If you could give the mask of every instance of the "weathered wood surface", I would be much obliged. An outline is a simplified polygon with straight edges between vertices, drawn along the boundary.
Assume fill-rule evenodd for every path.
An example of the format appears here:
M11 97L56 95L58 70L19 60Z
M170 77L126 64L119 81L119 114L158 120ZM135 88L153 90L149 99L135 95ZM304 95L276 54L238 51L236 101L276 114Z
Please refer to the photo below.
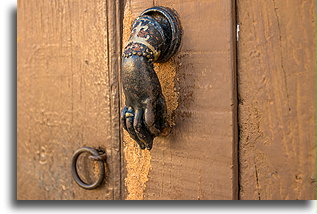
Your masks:
M154 66L159 75L167 102L169 113L175 115L175 126L170 136L155 139L153 149L149 152L138 152L138 148L135 143L128 138L125 131L124 144L124 176L123 185L125 186L124 199L135 199L158 200L163 199L172 200L237 199L238 193L238 183L236 151L237 143L235 69L235 14L233 1L229 0L194 1L190 0L178 1L166 0L146 1L130 0L125 3L124 29L129 28L131 21L144 10L154 5L163 6L174 8L179 14L183 28L183 39L181 49L177 56L168 63ZM125 29L124 39L129 30ZM172 111L176 105L176 111Z
M191 0L177 1L169 0L143 1L131 0L125 2L125 15L124 28L128 28L131 21L145 9L155 5L167 6L176 9L180 16L184 32L181 50L170 62L155 66L166 96L170 122L176 124L171 134L155 140L153 150L141 152L124 133L124 147L120 149L118 75L120 67L119 58L121 39L120 1L87 1L82 0L36 1L18 1L18 134L17 199L98 199L102 200L119 199L237 199L240 186L240 199L315 199L315 66L315 1L285 0L265 1L237 0L238 22L240 26L238 47L239 115L240 140L239 145L240 177L238 186L237 162L237 138L235 64L235 20L234 1L227 0L195 1ZM100 189L89 191L79 188L72 179L70 172L70 159L74 151L83 146L102 147L106 149L108 166L106 184ZM82 162L83 168L89 172L90 162ZM121 164L124 168L121 176Z
M315 199L315 187L316 172L315 157L316 153L315 146L315 112L316 108L315 101L315 79L315 1L289 0L257 1L249 0L238 0L238 21L240 28L238 47L238 66L239 118L240 137L239 142L240 174L240 199L282 199Z
M18 53L18 108L17 185L17 199L78 199L91 200L120 199L120 161L118 111L118 91L116 75L117 71L117 57L120 41L114 38L121 32L116 30L118 20L116 2L101 0L78 0L44 1L38 0L34 1L18 1L18 33L17 37ZM108 166L106 184L101 188L89 191L79 188L72 179L70 165L73 152L82 146L101 147L106 149ZM89 162L82 163L84 169L88 170Z

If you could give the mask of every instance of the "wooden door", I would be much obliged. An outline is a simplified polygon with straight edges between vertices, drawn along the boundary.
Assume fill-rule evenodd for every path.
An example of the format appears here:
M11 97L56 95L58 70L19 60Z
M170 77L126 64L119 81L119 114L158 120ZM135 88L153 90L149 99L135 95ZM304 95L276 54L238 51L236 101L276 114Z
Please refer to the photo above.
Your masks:
M237 199L237 165L236 152L237 142L236 115L234 5L232 1L158 1L154 2L142 1L126 1L121 11L125 21L120 24L120 2L104 1L64 1L55 2L35 1L30 2L20 1L18 5L18 137L18 199L196 199ZM174 8L179 13L184 33L181 49L175 58L164 64L155 65L167 102L170 122L176 124L170 136L155 140L153 151L140 151L137 145L124 133L122 150L120 147L118 78L121 35L121 28L124 29L123 40L125 40L132 20L144 10L155 5L160 5ZM82 146L101 147L107 150L107 177L104 185L97 190L89 191L79 188L72 179L70 172L70 159L74 151ZM83 171L92 167L89 162L83 162ZM121 176L121 162L124 168Z
M17 153L17 198L33 200L118 200L173 200L292 199L315 199L316 172L315 165L315 62L315 29L315 2L277 0L268 2L247 0L153 0L98 0L22 1L18 3L18 27L17 44L18 48L17 113L18 120L17 125L18 140ZM141 150L123 129L119 118L124 102L120 81L121 51L129 35L132 21L144 10L153 6L163 6L175 9L179 16L183 30L182 44L178 53L167 62L153 65L161 83L167 106L169 123L174 125L169 136L155 138L152 151ZM94 190L84 190L77 185L72 178L70 166L73 152L84 146L101 147L106 151L106 178L102 186ZM94 163L84 157L79 160L81 176L88 181L94 180L98 172ZM300 18L292 17L297 12ZM238 24L240 31L235 32Z
M120 50L116 38L120 24L118 24L116 2L103 0L45 1L38 0L34 1L18 1L18 33L17 37L18 53L18 116L17 176L17 199L52 199L56 200L65 199L100 200L120 199L120 148L118 115L119 111L118 106L117 55ZM89 191L79 188L72 178L70 165L73 152L83 146L100 147L105 148L107 155L107 177L103 186L95 190ZM95 167L90 162L84 161L80 165L84 168L80 171L87 172L83 176L87 179L94 179L87 176L95 172L88 169Z
M237 0L238 22L240 29L238 47L239 128L240 132L239 142L240 200L311 200L316 198L316 119L316 76L315 51L316 1L289 0L267 1Z
M137 146L124 131L123 155L124 173L125 180L122 180L124 189L123 197L127 199L164 200L194 200L217 199L238 199L237 149L235 66L235 37L234 2L230 0L220 1L216 0L200 1L187 0L183 1L173 1L165 0L149 1L131 0L126 2L124 10L124 20L123 45L129 33L131 22L144 10L155 5L159 5L173 8L178 12L183 29L183 36L180 50L176 56L168 62L155 65L155 69L159 77L167 103L170 122L176 124L169 136L155 139L151 151L140 151Z

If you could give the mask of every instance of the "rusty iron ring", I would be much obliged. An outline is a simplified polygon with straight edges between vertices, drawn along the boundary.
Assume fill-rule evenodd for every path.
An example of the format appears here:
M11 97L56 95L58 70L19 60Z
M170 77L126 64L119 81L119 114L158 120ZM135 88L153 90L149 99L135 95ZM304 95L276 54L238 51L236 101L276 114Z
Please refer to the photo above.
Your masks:
M98 150L90 147L83 147L77 150L76 150L74 154L73 154L71 167L72 169L72 175L77 184L81 187L88 190L94 189L98 187L103 182L105 175L105 168L104 163L106 156L105 152L103 150L99 149ZM89 159L93 160L94 161L98 161L99 171L100 173L98 179L94 183L90 184L85 183L80 177L78 174L77 167L77 161L80 155L85 152L90 153Z

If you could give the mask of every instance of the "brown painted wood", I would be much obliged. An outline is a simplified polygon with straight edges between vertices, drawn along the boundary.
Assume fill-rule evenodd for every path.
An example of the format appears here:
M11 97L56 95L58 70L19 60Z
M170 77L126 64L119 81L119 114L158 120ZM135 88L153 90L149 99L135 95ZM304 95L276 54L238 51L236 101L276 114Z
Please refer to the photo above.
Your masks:
M181 49L177 56L168 63L156 66L163 88L163 92L168 102L168 107L173 99L174 93L168 90L174 83L178 98L176 101L178 106L173 113L175 117L175 126L170 136L155 139L153 149L149 152L139 152L138 147L131 146L134 142L125 135L123 153L125 153L124 160L124 176L123 185L125 189L124 199L136 199L157 200L161 199L174 200L188 199L192 200L215 199L237 199L238 194L237 163L236 153L237 139L235 70L235 22L234 1L228 0L221 1L217 0L200 1L188 0L181 1L171 0L161 0L149 1L131 0L126 2L124 28L129 28L131 21L144 10L154 5L171 7L175 9L179 14L184 33ZM175 78L171 75L176 71ZM166 80L172 76L173 80ZM127 39L127 34L122 37ZM124 30L126 34L129 30Z
M120 142L118 116L119 108L117 72L120 49L120 31L117 30L119 25L119 5L117 1L93 0L78 0L45 1L38 0L34 1L18 1L18 33L17 37L18 51L18 112L17 183L17 199L78 199L91 200L120 199ZM101 147L106 149L108 165L106 183L100 189L88 191L82 189L73 181L70 171L71 158L74 151L82 146ZM87 171L92 163L82 161L82 168Z
M315 191L316 173L315 160L316 156L315 143L315 112L316 108L315 101L316 96L315 91L315 1L287 0L259 1L247 0L238 0L238 21L240 28L238 47L239 107L239 119L240 137L239 141L240 173L240 199L272 199L276 200L293 199L316 199Z
M96 199L100 200L123 199L188 199L192 200L213 199L237 199L240 185L240 199L315 199L315 79L315 2L286 0L262 1L238 0L238 22L240 26L238 47L239 107L239 125L240 131L239 154L240 174L238 180L237 161L237 130L235 58L235 1L225 0L180 1L172 0L130 0L125 2L123 25L121 18L121 1L101 0L96 1L66 0L53 2L36 0L31 2L18 1L18 134L17 199ZM155 5L160 5L174 8L179 13L184 32L180 52L167 63L155 65L167 102L170 123L175 125L169 136L155 139L153 151L141 151L127 135L120 132L119 113L122 107L119 78L120 64L121 34L124 27L123 38L125 42L131 21L145 9ZM79 188L72 179L70 172L70 159L74 151L82 146L103 147L107 152L107 180L100 189L89 191ZM94 179L95 167L91 162L80 159L82 175L88 179Z

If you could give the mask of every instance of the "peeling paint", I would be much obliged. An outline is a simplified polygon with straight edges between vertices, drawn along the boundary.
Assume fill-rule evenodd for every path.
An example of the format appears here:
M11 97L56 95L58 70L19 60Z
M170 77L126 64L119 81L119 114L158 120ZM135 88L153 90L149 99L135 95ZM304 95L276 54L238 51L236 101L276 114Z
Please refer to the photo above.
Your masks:
M143 194L146 187L146 183L148 180L148 176L151 166L150 161L151 163L151 154L149 150L141 150L137 144L130 138L126 131L124 134L124 155L126 163L126 167L127 175L125 179L125 184L127 188L128 194L126 200L143 200L144 194Z
M176 64L174 60L175 59L172 59L165 63L155 63L154 65L154 69L156 72L160 81L160 83L162 87L163 94L165 98L167 107L167 118L168 122L171 127L175 125L175 122L174 113L178 106L178 100L179 94L176 90L175 84L176 72Z
M125 185L127 189L128 194L126 198L128 200L143 200L144 195L143 193L146 186L146 182L148 181L148 175L150 170L150 166L151 156L150 151L146 150L140 150L139 146L135 143L133 139L131 139L128 133L125 130L123 138L124 142L124 153L126 172ZM129 2L125 7L125 11L123 23L123 45L127 42L130 34L131 28L132 21L137 17L133 17ZM122 100L125 100L124 95L122 92Z

